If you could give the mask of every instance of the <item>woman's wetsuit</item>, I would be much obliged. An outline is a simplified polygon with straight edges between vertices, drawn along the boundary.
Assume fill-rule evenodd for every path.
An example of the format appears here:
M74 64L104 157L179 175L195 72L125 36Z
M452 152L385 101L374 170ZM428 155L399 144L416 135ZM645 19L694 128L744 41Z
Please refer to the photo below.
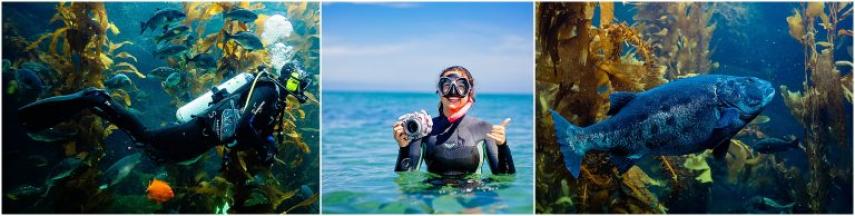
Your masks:
M285 107L287 92L276 79L266 76L261 76L250 96L246 88L238 90L239 93L218 100L204 116L195 116L191 121L173 126L153 129L149 129L123 106L111 99L105 90L93 88L85 89L73 94L47 98L21 107L17 112L23 126L32 132L45 129L69 118L80 111L88 109L130 134L134 140L144 145L147 152L155 159L162 162L176 162L194 158L215 146L237 141L236 148L251 148L256 149L261 161L270 163L275 152L274 143L272 139L273 127L277 122L277 116ZM246 101L249 96L249 105L241 113L240 109Z
M494 140L489 139L485 136L493 129L491 124L470 116L464 116L454 123L449 122L445 116L440 116L432 119L433 123L431 133L426 137L414 140L406 147L400 148L396 165L395 171L409 171L419 169L422 161L426 163L429 172L446 176L459 176L474 173L480 173L482 162L487 161L493 174L514 174L515 170L510 150L507 144L497 145Z

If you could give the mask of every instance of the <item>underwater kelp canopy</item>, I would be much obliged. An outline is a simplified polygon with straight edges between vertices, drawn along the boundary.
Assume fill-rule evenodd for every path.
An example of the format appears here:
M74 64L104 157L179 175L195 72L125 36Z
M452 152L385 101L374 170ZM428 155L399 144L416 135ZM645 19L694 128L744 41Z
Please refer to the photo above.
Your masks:
M537 143L537 212L615 212L638 213L663 213L667 210L647 188L660 182L649 178L641 169L634 168L619 176L608 162L606 154L588 153L583 161L582 173L578 179L571 178L563 164L554 135L547 109L552 109L560 113L577 125L586 126L605 118L609 106L608 97L612 91L641 91L664 83L664 67L659 67L651 48L638 31L623 23L613 23L613 3L537 3L536 72L538 106ZM593 26L594 12L600 8L600 26ZM624 51L624 43L632 44L634 51ZM555 190L557 184L563 190Z
M633 17L636 21L636 26L647 41L652 47L652 51L657 57L657 62L662 65L667 66L666 78L670 80L677 78L707 73L718 67L718 63L713 62L710 58L711 54L710 42L717 25L711 19L716 9L716 3L699 3L685 2L663 3L658 2L654 3L636 3L637 14Z
M852 139L850 135L853 128L842 119L850 119L851 112L846 112L845 106L852 89L851 74L844 77L836 67L834 50L840 48L836 41L841 38L852 41L852 29L842 29L837 26L852 15L852 8L849 2L812 2L802 4L801 10L795 10L786 20L789 27L788 34L804 46L805 69L805 80L802 84L803 91L789 91L788 86L780 86L781 93L792 114L805 128L804 144L808 159L810 173L806 192L808 196L808 207L815 213L823 213L827 211L825 204L830 201L829 194L834 193L834 184L851 184ZM846 59L838 65L852 65ZM834 173L848 173L840 176Z
M71 93L87 87L104 88L105 75L136 71L134 66L127 62L114 63L115 50L131 42L113 43L108 37L108 32L117 35L120 30L109 20L103 3L91 2L59 2L56 7L56 14L51 18L50 23L58 22L62 24L50 32L43 34L23 48L31 59L26 60L34 64L45 64L55 73L43 76L46 88L44 97ZM61 142L60 147L66 158L58 169L65 169L61 176L52 176L43 195L53 197L63 197L63 201L54 200L40 201L33 204L39 206L48 206L58 212L93 212L110 202L111 194L100 192L97 179L102 175L98 165L105 156L106 152L103 140L114 131L115 126L107 123L91 113L84 113L73 117L74 121L70 121L59 124L55 129L74 131L74 136ZM113 95L130 107L130 96L123 89L110 90ZM129 54L123 54L118 57L131 58Z
M317 100L311 92L317 92L316 83L307 92L312 103L302 105L294 98L288 97L285 111L279 114L280 124L274 128L278 151L273 167L255 166L254 152L248 151L229 150L218 147L217 152L220 156L227 155L237 161L223 168L222 176L191 179L182 183L196 189L188 191L187 201L200 197L206 197L210 205L199 205L208 207L207 212L311 212L305 208L317 204L317 193L311 197L299 196L304 183L317 181L299 173L305 173L318 162L302 132L317 133L317 129L306 126L307 122L317 122ZM265 20L270 17L260 13L253 23L244 23L237 21L226 21L219 31L205 35L204 22L235 8L241 8L256 12L266 6L261 3L250 3L245 1L236 3L224 2L184 2L185 19L183 25L196 24L197 39L189 48L190 52L196 54L219 54L216 68L212 70L192 68L180 59L173 62L176 69L187 71L187 76L182 78L182 82L186 81L187 85L164 86L165 91L174 97L177 106L187 102L194 97L183 97L179 92L192 92L193 96L202 94L211 87L240 72L259 73L256 68L262 65L271 66L270 55L266 49L254 50L245 49L233 40L226 40L225 36L245 31L252 32L258 36L264 32ZM317 74L318 68L317 30L319 19L318 5L314 3L300 2L284 3L288 19L294 26L294 31L288 39L288 44L294 48L295 54L293 58L298 60L310 74ZM229 182L215 187L210 183L215 180ZM313 135L311 143L317 143ZM270 41L264 41L266 47Z

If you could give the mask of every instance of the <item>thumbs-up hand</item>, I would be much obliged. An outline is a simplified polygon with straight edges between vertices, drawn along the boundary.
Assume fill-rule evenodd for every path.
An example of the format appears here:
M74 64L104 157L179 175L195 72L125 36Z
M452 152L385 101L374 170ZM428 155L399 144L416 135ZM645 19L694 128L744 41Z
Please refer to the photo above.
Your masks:
M493 125L491 132L486 135L488 138L494 140L497 145L502 145L506 144L506 139L505 130L507 126L510 122L512 118L506 118L506 119L501 122L501 123L497 125Z

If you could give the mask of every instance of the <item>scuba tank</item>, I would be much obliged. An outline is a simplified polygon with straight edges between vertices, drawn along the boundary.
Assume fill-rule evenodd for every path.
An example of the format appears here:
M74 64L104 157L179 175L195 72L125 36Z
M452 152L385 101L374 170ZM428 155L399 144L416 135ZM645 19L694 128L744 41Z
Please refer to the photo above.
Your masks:
M230 95L245 88L249 88L250 96L255 86L256 75L247 72L243 72L213 88L209 91L190 102L179 108L176 113L176 117L180 123L185 123L190 121L195 116L200 116L208 112L215 99ZM291 95L298 99L299 103L304 103L308 98L304 93L305 90L311 83L307 73L299 68L294 64L289 63L282 69L281 73L288 73L287 81L285 79L285 90ZM267 70L262 65L257 71L264 71ZM259 77L266 72L262 72L259 75ZM249 101L244 106L248 105Z
M214 88L214 90L209 91L190 102L179 108L176 113L176 116L179 122L184 123L189 122L195 116L200 116L207 112L214 99L213 94L217 91L225 90L227 94L231 94L252 83L255 77L252 73L243 72L224 82Z

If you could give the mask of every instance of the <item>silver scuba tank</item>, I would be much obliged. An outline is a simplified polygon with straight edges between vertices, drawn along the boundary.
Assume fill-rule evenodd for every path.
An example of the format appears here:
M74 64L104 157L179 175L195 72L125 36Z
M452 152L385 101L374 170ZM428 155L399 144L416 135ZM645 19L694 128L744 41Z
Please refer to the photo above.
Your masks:
M209 91L181 107L177 110L176 115L178 122L185 123L190 121L195 116L200 116L207 112L213 100L212 96L214 93L209 90ZM252 83L255 77L253 74L247 72L243 72L222 83L215 88L220 89L225 89L230 94L247 85Z

